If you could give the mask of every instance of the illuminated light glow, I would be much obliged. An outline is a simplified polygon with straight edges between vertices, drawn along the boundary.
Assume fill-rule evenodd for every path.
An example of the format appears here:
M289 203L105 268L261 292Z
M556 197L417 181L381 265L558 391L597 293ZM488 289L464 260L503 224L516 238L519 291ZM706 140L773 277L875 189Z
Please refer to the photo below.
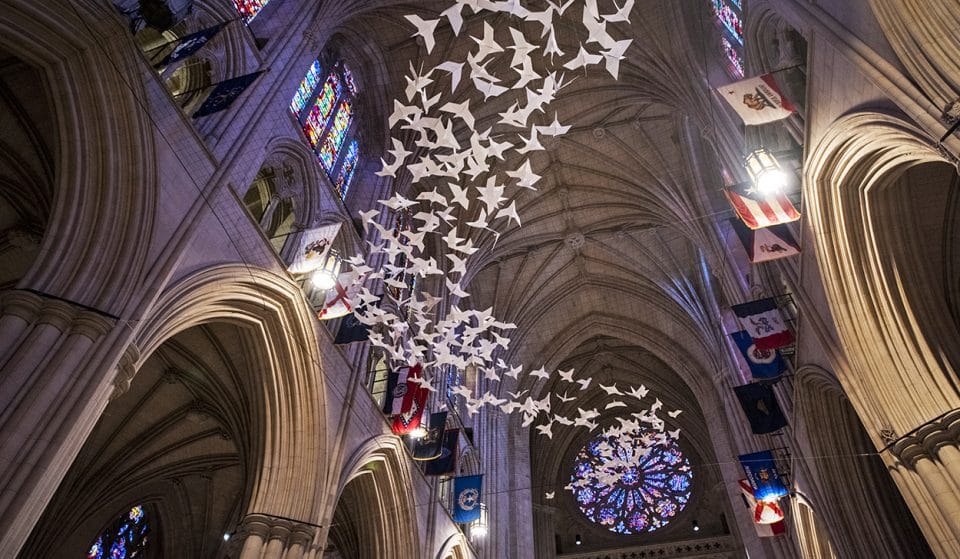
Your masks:
M740 79L744 77L744 67L742 57L739 50L736 48L728 41L726 37L721 37L721 44L726 58L728 62L728 71L733 78Z
M291 102L290 109L291 113L296 117L300 115L316 89L320 80L321 70L319 60L314 62L301 82Z
M339 78L336 73L331 73L324 84L321 92L307 117L303 127L304 133L312 147L316 148L320 142L327 122L342 91L342 86Z
M135 559L143 556L149 539L149 526L142 506L138 505L133 507L99 535L89 549L86 559Z
M667 525L689 502L692 480L689 463L674 440L670 439L664 444L654 444L654 431L642 430L622 433L618 436L600 434L584 446L575 458L570 479L574 497L582 513L593 522L614 532L627 535L652 532Z
M711 5L715 19L731 36L736 42L742 45L744 41L743 34L743 27L740 15L737 9L732 6L730 0L711 0Z
M234 0L234 4L239 15L248 23L256 17L269 1L270 0Z
M348 146L341 165L339 175L335 183L335 186L341 199L345 199L348 190L354 174L359 157L359 141L353 140Z
M352 104L346 100L341 102L330 128L325 141L318 155L320 162L329 176L332 172L340 150L346 137L346 134L352 120Z

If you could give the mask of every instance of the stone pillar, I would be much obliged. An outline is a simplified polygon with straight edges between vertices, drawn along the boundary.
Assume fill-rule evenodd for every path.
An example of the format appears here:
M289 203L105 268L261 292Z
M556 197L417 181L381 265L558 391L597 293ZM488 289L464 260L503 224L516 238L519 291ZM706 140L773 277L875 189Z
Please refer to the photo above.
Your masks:
M22 290L12 290L0 294L0 558L16 556L102 413L115 389L112 383L117 374L117 363L124 371L123 378L132 378L133 364L138 356L135 350L125 352L132 330L104 314L72 303Z
M889 448L892 458L886 458L891 467L894 479L931 547L938 557L960 557L960 447L960 410L955 410L925 424L893 442Z
M304 559L306 550L313 539L317 528L287 519L258 514L252 514L245 518L239 530L240 536L243 540L240 559Z
M538 559L549 559L555 557L557 552L555 537L556 530L555 523L556 508L549 505L533 504L534 517L535 555Z

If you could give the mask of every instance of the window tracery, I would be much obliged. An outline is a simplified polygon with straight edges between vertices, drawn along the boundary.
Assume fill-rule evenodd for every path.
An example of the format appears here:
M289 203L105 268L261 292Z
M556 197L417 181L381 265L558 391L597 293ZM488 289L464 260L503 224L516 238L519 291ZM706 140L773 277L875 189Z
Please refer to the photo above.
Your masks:
M134 559L144 556L149 539L149 524L142 506L138 505L133 507L102 533L98 537L91 546L88 552L87 559Z

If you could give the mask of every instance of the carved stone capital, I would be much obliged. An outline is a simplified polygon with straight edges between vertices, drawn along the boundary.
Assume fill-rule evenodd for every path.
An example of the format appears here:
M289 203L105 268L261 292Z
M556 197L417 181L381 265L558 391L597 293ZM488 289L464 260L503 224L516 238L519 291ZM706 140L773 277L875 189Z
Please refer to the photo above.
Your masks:
M938 451L942 447L947 445L960 446L960 408L946 413L924 424L896 440L889 447L890 452L901 462L909 467L913 467L917 461L924 459L935 459Z

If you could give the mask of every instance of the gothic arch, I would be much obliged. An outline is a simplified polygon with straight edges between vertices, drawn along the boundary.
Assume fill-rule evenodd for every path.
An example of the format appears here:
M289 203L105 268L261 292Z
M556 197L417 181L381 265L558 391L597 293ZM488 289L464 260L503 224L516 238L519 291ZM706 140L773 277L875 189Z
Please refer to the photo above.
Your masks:
M340 557L355 559L404 559L417 556L419 548L419 526L415 503L412 496L412 481L410 468L400 438L388 435L381 435L371 438L359 447L347 461L342 471L327 539L328 550L340 553Z
M166 340L187 329L205 324L223 322L243 327L259 345L257 358L262 375L258 389L248 396L255 404L251 420L255 426L255 448L249 453L253 460L249 465L253 482L247 512L307 520L319 517L323 489L320 484L326 473L327 438L325 396L320 354L311 312L304 302L299 287L287 279L262 270L244 266L224 265L201 271L183 279L162 295L151 318L139 332L136 341L142 355L149 356ZM130 378L120 378L117 384L121 392Z
M929 308L917 289L930 289L930 285L911 285L907 278L910 248L891 235L904 227L921 227L902 207L902 189L909 187L902 179L913 170L943 161L919 128L897 116L876 112L862 112L844 116L830 127L809 159L806 176L807 217L814 234L820 267L837 330L849 358L849 370L838 370L838 375L877 447L884 446L877 433L883 428L902 434L960 405L956 373L958 365L956 327L949 313ZM922 268L928 264L912 261Z
M147 95L134 76L139 75L139 61L129 49L87 48L85 41L100 30L80 18L96 18L114 23L111 5L95 2L44 4L23 0L8 2L0 16L0 47L42 71L49 87L49 97L55 99L57 155L53 203L38 259L20 284L117 314L143 294L143 269L153 229L157 192L157 168L154 155L153 132L140 103Z
M846 396L834 377L816 366L806 366L798 369L794 405L795 431L806 440L810 458L799 457L803 468L811 473L815 490L808 492L818 506L818 528L830 534L830 543L840 557L927 557L932 556L881 458L875 455L874 449ZM864 524L861 519L862 512L869 510L874 522Z

